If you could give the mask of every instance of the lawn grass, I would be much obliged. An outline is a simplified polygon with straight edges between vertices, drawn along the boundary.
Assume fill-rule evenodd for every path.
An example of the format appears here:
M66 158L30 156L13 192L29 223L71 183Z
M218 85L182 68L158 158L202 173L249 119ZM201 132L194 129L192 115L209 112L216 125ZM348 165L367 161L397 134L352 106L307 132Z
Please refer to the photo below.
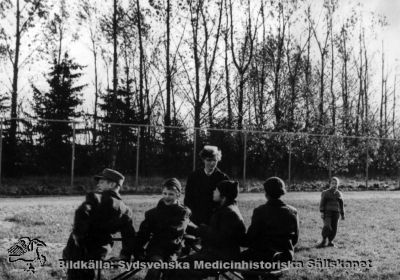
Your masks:
M57 176L24 176L12 178L1 178L0 197L5 196L19 197L41 195L39 196L64 195L81 195L95 188L95 182L92 176L75 176L73 182L73 186L71 186L71 177L65 174ZM125 194L156 194L161 192L160 186L165 179L164 177L140 177L138 181L138 185L136 185L136 180L134 176L127 175L121 192ZM291 191L321 191L327 187L328 179L323 177L316 179L310 179L306 180L295 178L291 178L291 185L287 187ZM379 190L383 191L390 190L400 190L400 178L392 178L386 177L384 178L370 178L368 182L368 190ZM354 177L348 177L344 176L339 178L341 179L341 189L349 191L367 191L365 180L362 176ZM263 179L247 178L245 184L241 178L231 178L239 181L242 189L246 189L250 192L263 192ZM184 187L186 184L186 178L178 178Z
M396 192L355 192L345 193L346 221L340 221L336 243L337 248L316 249L315 246L320 239L320 233L322 225L318 209L319 193L288 193L284 200L298 209L300 220L300 239L295 257L299 262L318 258L327 259L372 260L372 268L367 270L336 268L304 268L292 269L285 273L280 279L400 279L400 234L400 216L399 212L400 194ZM0 279L14 279L18 280L33 279L65 279L65 271L59 268L57 262L71 230L74 211L84 197L57 198L30 198L18 199L12 198L0 199ZM24 236L36 237L44 241L47 245L46 251L47 261L46 265L37 269L36 273L32 274L24 271L24 266L19 263L9 263L7 257L7 250L17 239ZM137 229L144 216L144 212L155 205L158 196L126 196L124 199L134 212L135 229ZM239 205L247 226L248 226L254 208L265 202L262 194L240 194ZM118 273L116 271L107 271L106 275ZM112 253L117 254L119 244Z

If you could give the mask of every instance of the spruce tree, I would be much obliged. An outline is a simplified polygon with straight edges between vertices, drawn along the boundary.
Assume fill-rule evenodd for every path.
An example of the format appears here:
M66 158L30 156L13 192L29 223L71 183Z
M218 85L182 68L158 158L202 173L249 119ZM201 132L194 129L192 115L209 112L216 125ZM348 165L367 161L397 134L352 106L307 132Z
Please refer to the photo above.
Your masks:
M106 155L117 156L114 160L116 165L115 167L125 172L131 168L132 164L135 160L134 156L135 152L136 134L137 136L135 126L114 125L104 127L100 132L98 136L98 148L101 152L101 156L106 156L106 158L100 159L107 165L111 165L112 160ZM133 94L125 88L119 88L115 94L111 89L106 94L99 96L101 97L100 108L103 114L103 117L99 117L103 123L114 123L131 124L139 122L134 105ZM112 139L112 133L115 133L115 140ZM112 151L113 147L116 151L115 155Z
M69 166L71 146L71 138L73 131L71 122L61 122L64 121L71 121L82 116L82 112L78 110L78 106L82 104L82 89L87 85L82 85L76 86L77 81L82 75L82 70L84 66L80 65L69 58L68 53L65 53L64 57L60 63L55 58L48 76L48 82L50 89L46 92L40 91L37 87L33 86L34 100L33 109L36 117L40 119L36 126L36 130L39 135L38 140L42 149L39 157L47 171L57 172L66 170ZM48 121L50 120L61 120L59 121Z

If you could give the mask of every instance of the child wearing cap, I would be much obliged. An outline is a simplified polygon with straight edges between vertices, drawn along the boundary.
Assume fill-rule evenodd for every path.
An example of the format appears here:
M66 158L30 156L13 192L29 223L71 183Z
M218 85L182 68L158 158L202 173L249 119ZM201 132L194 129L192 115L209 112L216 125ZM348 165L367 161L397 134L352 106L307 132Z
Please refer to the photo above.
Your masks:
M287 205L279 198L286 193L284 181L277 177L271 177L264 182L265 195L267 199L267 203L255 208L252 216L251 223L246 235L246 244L249 249L242 253L243 260L266 261L288 261L292 260L294 253L294 246L298 243L299 227L297 211L294 207ZM245 279L259 279L254 276L246 275Z
M182 242L184 233L189 222L190 210L179 202L179 198L181 194L181 183L175 178L170 178L163 183L162 190L162 197L158 203L157 206L145 212L145 219L141 224L135 241L134 250L135 258L143 259L144 258L150 261L167 261L176 260L179 253L182 247ZM147 280L154 279L160 279L161 273L159 270L149 269L145 279ZM147 243L146 251L144 248Z
M189 175L186 185L184 203L192 212L191 220L196 224L209 224L213 210L217 205L213 200L213 193L218 183L224 180L229 180L229 177L224 173L219 170L217 166L222 156L221 151L215 146L206 145L199 154L204 164L204 167L195 171Z
M331 247L335 246L333 242L337 232L338 221L339 219L339 214L344 221L344 211L343 194L338 189L339 183L339 179L336 177L332 177L331 181L331 185L329 189L324 191L321 193L320 210L324 225L322 231L322 241L317 246L317 248L321 248L326 246L326 242L328 238L327 246Z
M210 220L209 225L203 224L197 226L192 224L194 234L200 237L202 247L200 251L183 259L181 260L192 264L196 261L202 260L211 262L220 260L225 261L237 260L240 256L240 246L243 242L245 235L246 228L241 214L236 202L239 189L238 182L225 180L218 184L213 193L213 199L218 205ZM193 270L189 271L182 270L177 272L174 279L200 279L210 274L210 272L205 270L197 271Z
M116 170L105 168L101 174L94 176L97 181L97 191L88 193L85 200L78 208L75 213L74 223L72 232L63 253L63 259L70 260L84 260L84 261L105 259L106 255L110 252L113 244L112 235L118 232L121 232L122 242L121 258L125 259L129 259L132 254L135 231L133 226L132 213L129 207L125 205L119 193L124 181L124 176ZM72 280L90 280L94 279L95 273L93 269L75 269L69 269L67 273L67 279Z

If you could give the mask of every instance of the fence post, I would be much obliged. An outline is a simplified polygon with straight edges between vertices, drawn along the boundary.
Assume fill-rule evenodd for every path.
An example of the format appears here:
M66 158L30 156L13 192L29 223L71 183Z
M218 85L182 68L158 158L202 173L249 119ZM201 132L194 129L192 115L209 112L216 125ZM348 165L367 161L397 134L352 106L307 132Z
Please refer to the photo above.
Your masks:
M139 125L137 132L137 139L136 156L136 162L135 179L135 187L137 188L139 185L139 174L140 156L140 144L141 132L141 128Z
M400 190L400 168L399 161L397 161L398 165L398 172L397 170L398 174L398 187ZM1 157L0 159L1 161Z
M292 151L292 147L291 138L289 141L289 151L288 168L288 188L290 188L291 184L291 161L292 153L291 149Z
M3 118L0 118L0 187L1 187L2 171L2 151L3 135Z
M193 145L193 171L197 170L196 169L196 161L197 145L197 136L196 129L198 128L194 128Z
M329 182L331 182L332 174L332 136L329 136L329 161L328 170L329 176L328 174L329 178Z
M243 167L243 185L246 192L248 191L248 186L246 184L246 171L247 153L247 131L244 131L244 147L243 154L244 152Z
M368 173L369 169L369 145L368 138L366 138L366 171L365 169L366 175L365 181L366 185L366 189L368 189L368 183L369 177L368 179L369 175Z
M75 159L75 146L76 128L76 124L77 123L73 122L73 128L72 145L72 149L71 166L71 179L70 184L71 188L73 188L74 178Z

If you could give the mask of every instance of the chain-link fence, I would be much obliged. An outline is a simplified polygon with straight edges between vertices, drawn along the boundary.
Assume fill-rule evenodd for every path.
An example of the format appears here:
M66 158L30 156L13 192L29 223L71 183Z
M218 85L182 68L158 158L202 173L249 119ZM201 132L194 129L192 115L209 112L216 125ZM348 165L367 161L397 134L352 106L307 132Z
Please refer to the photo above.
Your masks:
M290 188L305 181L316 180L327 181L333 175L356 179L363 182L365 188L370 188L370 178L382 180L390 179L399 183L400 141L395 139L386 139L370 137L351 137L332 135L316 135L300 133L284 133L250 130L172 127L130 124L110 123L73 122L53 120L17 119L17 136L14 144L8 134L11 120L1 120L0 135L0 182L27 184L51 181L52 187L77 188L92 184L91 176L106 167L113 167L127 175L127 185L133 188L143 185L158 185L166 177L174 176L183 179L195 168L199 168L202 164L198 154L202 147L207 144L219 146L223 155L218 167L233 178L240 181L245 190L252 186L253 181L262 180L270 176L278 176L286 180Z

